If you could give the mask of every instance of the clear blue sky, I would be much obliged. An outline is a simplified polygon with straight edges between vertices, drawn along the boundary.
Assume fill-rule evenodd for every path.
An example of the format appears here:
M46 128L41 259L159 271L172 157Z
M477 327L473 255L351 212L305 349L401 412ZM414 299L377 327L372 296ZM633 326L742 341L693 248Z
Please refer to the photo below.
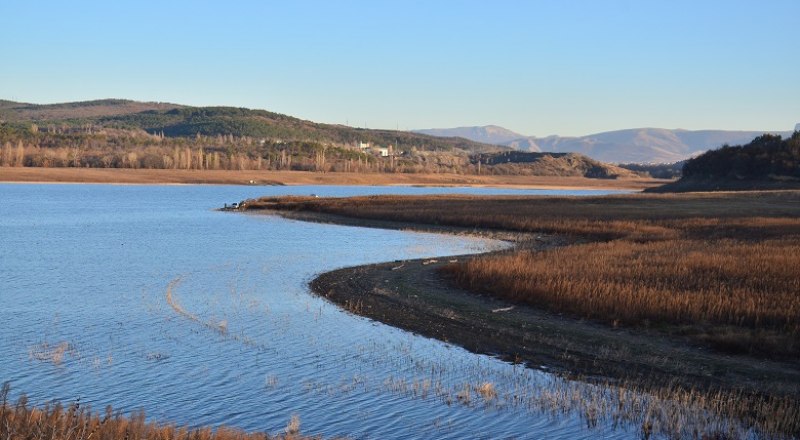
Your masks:
M800 121L800 0L724 1L699 0L539 1L212 1L66 1L0 0L0 98L39 103L50 103L111 97L199 105L227 105L266 109L316 121L401 129L497 124L528 135L577 135L616 129L638 127L788 130Z

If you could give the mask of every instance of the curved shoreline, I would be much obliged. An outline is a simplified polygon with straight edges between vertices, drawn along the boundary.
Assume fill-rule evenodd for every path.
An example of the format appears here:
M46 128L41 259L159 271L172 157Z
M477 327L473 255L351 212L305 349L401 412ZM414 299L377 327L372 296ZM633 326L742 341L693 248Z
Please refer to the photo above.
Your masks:
M678 385L688 388L734 390L770 395L800 395L800 375L797 370L780 362L723 354L692 345L688 340L667 336L655 330L612 328L606 325L507 302L456 287L438 270L448 262L487 255L483 253L461 256L396 261L339 269L318 275L309 285L312 291L352 313L418 334L460 346L474 353L488 355L564 376L599 382L623 382L628 385L659 388ZM379 220L367 220L310 212L269 211L290 219L355 226L456 234L513 241L516 245L510 250L524 248L537 251L576 243L563 237L427 225Z

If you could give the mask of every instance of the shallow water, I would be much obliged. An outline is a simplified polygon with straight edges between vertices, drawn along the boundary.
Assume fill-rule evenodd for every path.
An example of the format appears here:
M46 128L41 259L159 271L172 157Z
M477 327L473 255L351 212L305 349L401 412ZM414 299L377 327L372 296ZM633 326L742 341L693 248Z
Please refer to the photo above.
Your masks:
M524 398L552 384L552 377L352 315L309 293L307 284L316 274L336 268L399 259L465 254L497 248L505 243L470 238L298 222L271 216L215 212L213 208L251 197L275 194L314 194L322 195L460 193L495 194L599 194L595 191L523 191L515 190L391 187L262 187L200 186L29 185L0 185L0 302L4 320L0 333L0 381L11 381L15 396L24 391L35 404L55 399L68 403L78 398L98 409L110 404L124 412L144 408L149 419L193 425L233 425L248 430L282 431L292 414L299 415L304 433L369 438L631 438L635 433L602 425L589 429L578 415L554 416L540 411ZM483 396L474 388L485 382L493 383L498 397Z

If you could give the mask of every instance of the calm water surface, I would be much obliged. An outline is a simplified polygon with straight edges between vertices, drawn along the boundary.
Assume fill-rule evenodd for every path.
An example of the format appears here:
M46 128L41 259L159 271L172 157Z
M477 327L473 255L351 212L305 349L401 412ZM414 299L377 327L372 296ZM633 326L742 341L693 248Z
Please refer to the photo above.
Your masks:
M599 194L595 191L530 191L465 188L40 185L0 185L0 306L4 314L0 335L0 381L11 381L15 396L25 391L34 403L81 400L99 410L110 404L124 412L144 408L150 419L196 425L225 423L247 429L280 433L293 413L301 418L303 433L369 438L633 438L635 433L601 426L589 429L577 416L551 416L525 404L523 397L552 382L546 373L528 370L349 314L309 293L307 284L316 274L340 267L392 260L479 252L499 247L504 243L469 238L297 222L276 217L215 212L213 208L247 198L275 194L309 194L330 195L451 193L496 194ZM494 384L499 397L487 400L473 389L484 381Z

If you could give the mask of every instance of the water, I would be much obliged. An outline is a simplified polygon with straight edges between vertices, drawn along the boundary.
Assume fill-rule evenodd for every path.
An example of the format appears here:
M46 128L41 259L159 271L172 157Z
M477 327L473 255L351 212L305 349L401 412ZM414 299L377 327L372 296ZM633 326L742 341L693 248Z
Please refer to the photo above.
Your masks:
M524 397L550 385L554 379L541 372L528 370L346 313L308 292L307 283L318 273L341 267L393 260L479 252L506 245L499 242L450 236L308 223L261 215L245 215L212 211L223 204L264 195L314 193L323 196L442 193L503 194L598 194L594 191L529 191L468 188L41 185L0 185L0 309L4 318L0 333L0 381L11 381L15 396L24 391L34 403L80 400L98 410L110 404L124 412L145 408L149 419L193 425L227 424L253 431L280 432L294 413L301 418L303 433L369 438L630 438L634 433L601 425L589 430L577 415L551 416L526 403ZM472 387L491 381L499 397L485 399Z

